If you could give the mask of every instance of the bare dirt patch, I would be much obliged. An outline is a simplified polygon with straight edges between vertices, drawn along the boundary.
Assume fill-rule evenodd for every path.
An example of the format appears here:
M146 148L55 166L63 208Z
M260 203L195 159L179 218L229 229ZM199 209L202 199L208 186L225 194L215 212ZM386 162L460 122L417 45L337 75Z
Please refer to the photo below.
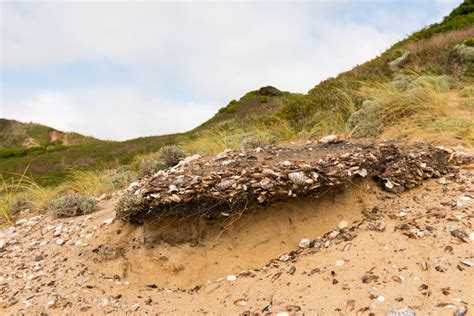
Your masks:
M372 204L375 196L367 193L369 185L360 183L332 193L320 199L307 199L278 204L272 207L249 211L238 218L233 217L225 221L210 221L203 218L198 219L192 218L178 219L138 226L119 223L99 236L96 256L92 256L90 268L96 271L103 271L133 280L133 283L148 283L170 288L190 288L207 283L208 280L213 280L253 268L264 266L268 261L294 249L301 239L310 236L319 235L335 229L340 221L344 220L351 223L362 218L362 211ZM110 252L120 254L111 256Z

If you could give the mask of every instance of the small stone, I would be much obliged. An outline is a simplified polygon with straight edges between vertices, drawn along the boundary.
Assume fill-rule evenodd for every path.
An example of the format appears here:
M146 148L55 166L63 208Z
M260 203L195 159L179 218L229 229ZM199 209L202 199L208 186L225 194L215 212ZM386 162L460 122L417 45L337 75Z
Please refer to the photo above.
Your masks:
M460 208L464 208L468 206L472 203L472 198L468 196L462 196L458 199L457 203L457 207Z
M57 240L56 238L55 244L59 246L62 246L65 242L63 239L59 238Z
M299 247L303 249L309 247L309 246L311 242L309 239L305 238L303 238L299 243Z
M287 255L289 254L285 254L281 256L280 256L279 260L283 262L286 262L292 259L294 257Z
M469 234L469 238L470 240L474 240L474 232L470 232ZM1 246L0 248L1 250Z
M377 297L377 301L380 302L384 302L385 301L385 297L381 295Z
M48 306L46 307L54 307L55 303L56 305L56 300L53 298L48 300L46 305Z
M135 304L131 306L132 311L138 311L138 310L140 306L139 304Z
M340 229L343 229L347 227L348 227L348 222L344 220L342 222L341 220L338 224L338 228Z
M227 278L228 281L232 281L231 282L236 280L238 278L234 275L228 275Z
M226 151L220 153L216 155L214 160L222 160L228 158L228 150L224 150Z
M290 167L288 166L292 166L292 163L289 161L287 160L282 162L283 166Z
M454 311L453 315L456 316L463 316L467 314L468 308L466 306L462 306L458 308Z
M102 223L106 225L110 225L114 222L114 218L109 218L105 220L102 222Z
M344 265L345 264L345 260L339 259L335 262L336 267L340 267Z
M338 136L333 134L332 135L328 135L324 137L323 137L318 141L325 144L336 142L338 140Z
M0 251L5 249L6 244L6 240L2 239L1 241L0 239Z
M441 177L443 178L439 178L437 181L439 184L446 185L448 182L445 177Z

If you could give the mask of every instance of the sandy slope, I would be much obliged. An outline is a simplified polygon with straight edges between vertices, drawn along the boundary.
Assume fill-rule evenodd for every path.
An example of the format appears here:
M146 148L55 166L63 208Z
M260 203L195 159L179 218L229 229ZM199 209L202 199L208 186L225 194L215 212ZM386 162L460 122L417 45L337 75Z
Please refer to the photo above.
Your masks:
M400 195L383 193L370 181L359 182L319 201L306 200L283 204L243 216L238 222L191 225L187 220L138 227L116 221L108 223L114 216L114 200L103 202L101 210L90 216L67 219L40 217L21 222L17 227L3 230L0 236L6 243L0 251L0 314L7 314L90 314L216 314L289 313L301 311L308 315L337 315L341 314L384 315L390 310L408 307L419 315L449 315L465 305L472 314L474 299L474 258L472 232L473 204L460 208L456 203L461 196L474 196L474 178L469 170L462 170L457 178L443 185L431 180L421 187ZM148 237L159 229L171 243L158 243ZM299 250L298 243L303 238L314 239L314 247ZM341 230L336 227L344 219L350 226ZM227 280L228 275L236 275L236 281ZM59 238L66 242L62 245L56 244ZM458 231L464 231L469 236L463 237ZM183 238L189 241L176 243Z

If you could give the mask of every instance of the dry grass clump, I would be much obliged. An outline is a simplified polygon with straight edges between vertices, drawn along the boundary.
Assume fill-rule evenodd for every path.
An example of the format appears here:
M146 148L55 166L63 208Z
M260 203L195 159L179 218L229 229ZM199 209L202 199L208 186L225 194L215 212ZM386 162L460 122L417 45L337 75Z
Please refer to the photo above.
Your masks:
M97 203L97 199L79 194L67 194L69 195L64 195L52 200L48 203L47 210L53 213L55 216L60 218L77 216L89 214L93 212L96 208Z
M11 182L7 182L3 176L0 176L0 223L7 223L11 224L14 223L14 215L12 211L12 207L15 201L15 197L21 185L22 179L19 179L17 183L11 178Z
M106 170L102 170L96 169L91 170L69 169L69 174L68 179L69 181L65 183L63 187L68 191L72 191L80 194L92 196L98 196L104 193L110 192L112 189L112 185L110 179L110 172Z
M192 137L182 139L181 143L185 151L199 153L205 155L211 155L222 151L227 148L234 149L244 146L247 141L258 138L260 143L269 143L282 142L294 139L296 137L296 133L291 127L288 121L274 116L270 116L265 118L251 118L244 121L230 120L217 124L211 128L203 131Z
M10 177L8 181L2 176L0 176L0 222L5 222L10 224L14 224L15 215L24 210L28 209L31 211L41 211L47 205L48 201L54 197L60 189L58 188L45 188L38 184L31 178L26 175L27 170L25 170L23 174L15 174Z
M369 100L363 103L362 108L351 116L348 121L348 128L357 136L364 137L378 135L384 130L392 126L408 122L414 126L422 127L434 120L446 117L449 112L449 98L448 93L451 85L449 76L438 76L412 75L410 81L403 85L398 82L380 83L376 83L365 85L361 90L361 95Z

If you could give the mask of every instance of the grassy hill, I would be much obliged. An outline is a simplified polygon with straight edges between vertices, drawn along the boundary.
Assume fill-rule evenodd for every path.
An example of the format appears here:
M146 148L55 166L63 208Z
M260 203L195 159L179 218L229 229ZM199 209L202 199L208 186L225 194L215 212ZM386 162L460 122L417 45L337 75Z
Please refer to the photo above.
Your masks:
M309 138L331 133L343 134L347 137L366 137L420 139L438 142L474 145L474 87L473 83L474 65L474 1L467 0L441 21L412 34L372 60L320 83L304 95L286 94L285 99L273 112L258 116L242 117L236 115L216 116L204 125L207 129L197 129L181 142L185 147L193 151L215 152L227 147L236 147L253 138L258 138L265 142L275 142L301 138ZM223 111L239 103L230 103Z
M210 119L191 131L181 134L141 138L123 142L105 142L75 134L59 132L47 127L4 120L0 120L0 160L0 170L5 176L10 172L22 172L29 164L29 171L42 184L51 185L63 182L70 167L107 168L130 164L135 161L145 159L165 144L180 144L186 151L208 154L217 152L226 148L310 138L332 133L342 134L346 137L404 138L414 140L424 139L436 142L474 145L474 1L467 0L441 21L412 34L372 60L320 83L305 94L295 94L281 91L273 87L265 87L248 93L237 100L232 100ZM40 146L27 148L29 143ZM22 149L11 149L22 145ZM8 132L12 127L15 132Z
M32 123L24 123L13 120L4 119L0 118L0 148L20 148L43 147L47 147L59 145L70 145L81 144L95 141L94 138L71 132L63 132L40 124Z

